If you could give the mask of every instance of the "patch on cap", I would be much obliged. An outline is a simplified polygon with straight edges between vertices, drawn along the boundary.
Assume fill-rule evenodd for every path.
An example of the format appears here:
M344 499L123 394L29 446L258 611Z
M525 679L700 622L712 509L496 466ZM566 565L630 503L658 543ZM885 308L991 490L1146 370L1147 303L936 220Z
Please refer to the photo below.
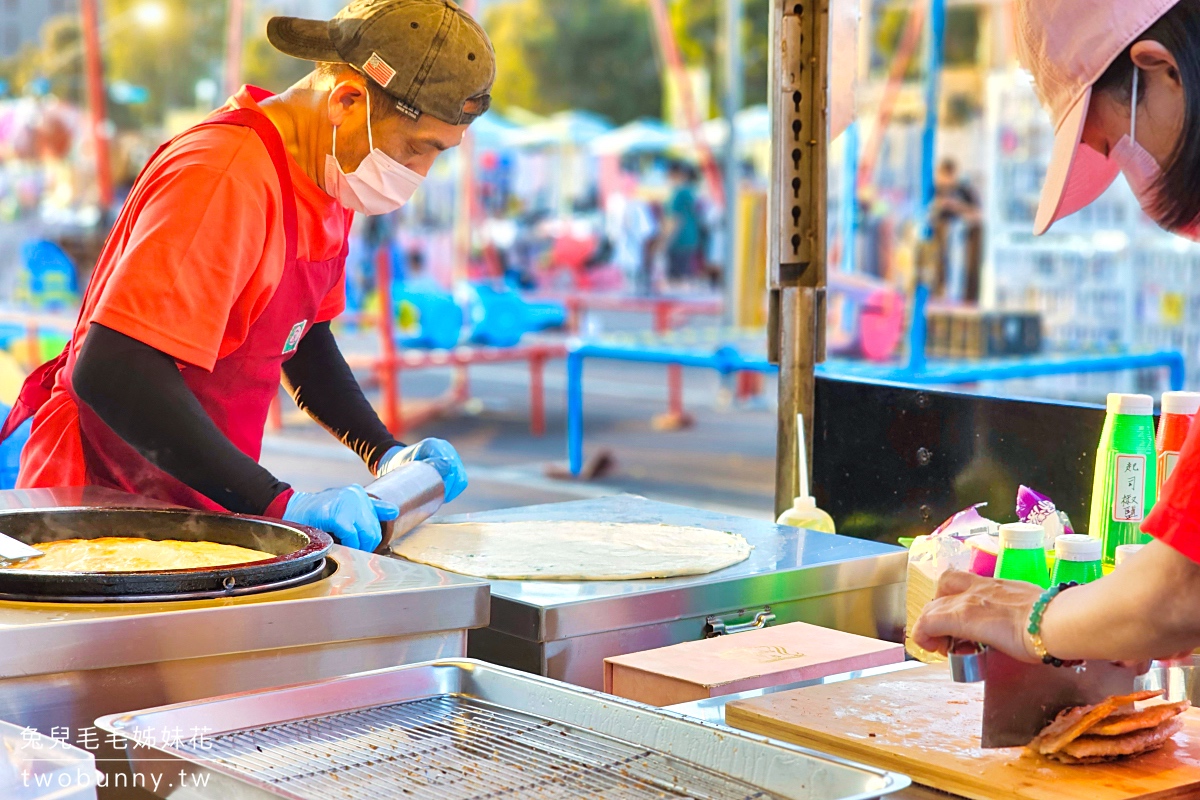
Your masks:
M391 81L396 77L397 73L388 63L381 58L377 52L374 51L363 67L364 72L381 86L386 88Z
M395 101L395 107L400 111L409 117L414 120L418 120L422 113L417 109L401 101Z

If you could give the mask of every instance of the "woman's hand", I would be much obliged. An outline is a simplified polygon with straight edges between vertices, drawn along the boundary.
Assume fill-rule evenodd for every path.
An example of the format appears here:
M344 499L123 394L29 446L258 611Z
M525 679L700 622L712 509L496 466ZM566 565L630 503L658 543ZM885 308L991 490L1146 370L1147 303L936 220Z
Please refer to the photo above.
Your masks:
M1200 556L1195 560L1163 542L1153 541L1115 572L1095 582L1063 592L1049 604L1042 622L1042 635L1048 652L1062 660L1102 660L1135 663L1167 654L1188 652L1200 644ZM991 646L1019 659L1035 663L1031 640L1025 631L1031 609L1043 590L1033 584L985 579L965 573L945 573L939 584L938 598L930 603L910 634L922 648L944 653L950 639L975 641Z
M912 636L917 645L929 651L946 654L952 640L963 640L988 645L1020 660L1035 663L1040 660L1031 648L1031 642L1025 631L1032 608L1044 590L1033 584L1016 581L1004 581L980 577L970 573L951 571L944 574L939 581L937 598L929 603L914 628Z

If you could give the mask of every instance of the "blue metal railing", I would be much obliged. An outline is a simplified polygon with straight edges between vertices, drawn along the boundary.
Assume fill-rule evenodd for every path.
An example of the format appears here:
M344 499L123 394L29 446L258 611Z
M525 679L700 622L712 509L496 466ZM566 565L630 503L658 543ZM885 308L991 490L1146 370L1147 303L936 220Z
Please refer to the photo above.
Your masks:
M817 366L817 373L824 376L925 385L949 385L1061 375L1110 372L1154 368L1167 368L1171 390L1180 390L1184 387L1186 369L1184 356L1176 350L1149 353L1049 356L977 361L919 361L921 367L872 364L868 362L832 361ZM583 367L586 359L593 358L711 369L725 375L743 372L776 373L778 368L760 357L747 357L730 345L707 351L654 347L648 345L628 346L588 343L572 346L567 358L567 423L569 471L576 477L582 472L584 427Z

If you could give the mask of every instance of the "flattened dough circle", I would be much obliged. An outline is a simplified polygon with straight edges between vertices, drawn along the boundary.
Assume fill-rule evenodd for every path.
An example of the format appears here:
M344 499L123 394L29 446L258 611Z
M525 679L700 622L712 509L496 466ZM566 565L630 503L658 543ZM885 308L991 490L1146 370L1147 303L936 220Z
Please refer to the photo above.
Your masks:
M409 560L469 576L502 580L611 581L673 577L708 574L746 560L753 549L741 535L707 529L647 523L579 522L560 521L524 522L446 523L423 526L392 545L393 553Z

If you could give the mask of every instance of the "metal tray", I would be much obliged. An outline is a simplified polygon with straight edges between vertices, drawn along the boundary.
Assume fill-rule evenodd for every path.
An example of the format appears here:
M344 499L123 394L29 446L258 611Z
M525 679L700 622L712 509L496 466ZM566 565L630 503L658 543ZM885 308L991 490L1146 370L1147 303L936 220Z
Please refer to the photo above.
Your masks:
M665 798L795 800L864 800L896 792L910 785L906 777L751 735L689 720L681 715L465 658L440 661L100 718L99 728L131 740L128 754L134 773L163 776L157 795L174 799L266 800L271 797L304 800L408 798Z

